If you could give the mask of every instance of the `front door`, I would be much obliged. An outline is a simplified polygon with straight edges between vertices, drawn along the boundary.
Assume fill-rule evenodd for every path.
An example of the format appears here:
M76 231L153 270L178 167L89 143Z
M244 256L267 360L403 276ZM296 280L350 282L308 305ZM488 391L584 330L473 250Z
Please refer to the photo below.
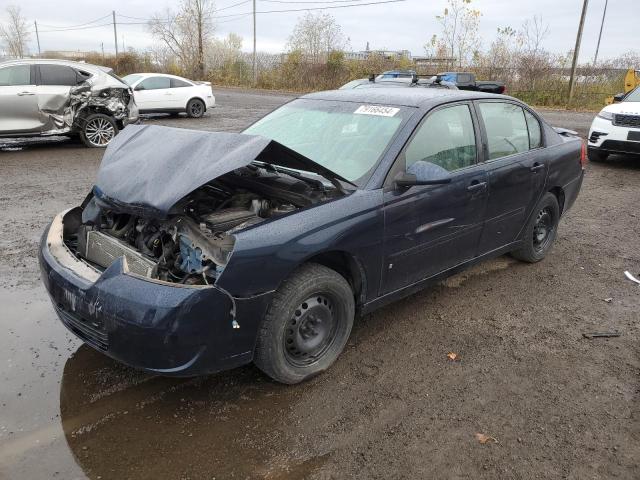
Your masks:
M172 108L172 103L173 93L170 84L170 77L155 76L146 78L136 85L134 92L134 98L140 110L155 111Z
M490 195L488 200L485 225L479 247L479 254L491 252L515 241L540 197L546 180L548 164L545 150L541 148L543 143L540 124L534 115L517 104L498 101L483 101L477 103L479 115L486 137L486 169L488 174Z
M471 259L475 257L482 229L488 192L486 172L482 163L478 163L479 135L469 103L461 103L440 108L430 113L416 130L398 159L390 175L409 168L417 161L425 161L439 166L450 172L451 182L443 185L415 186L408 189L394 188L392 178L388 179L384 197L385 232L384 237L384 258L381 294L385 294L418 282Z
M33 69L29 64L6 66L0 69L0 134L26 134L39 132L42 127L42 122L38 107L34 74Z

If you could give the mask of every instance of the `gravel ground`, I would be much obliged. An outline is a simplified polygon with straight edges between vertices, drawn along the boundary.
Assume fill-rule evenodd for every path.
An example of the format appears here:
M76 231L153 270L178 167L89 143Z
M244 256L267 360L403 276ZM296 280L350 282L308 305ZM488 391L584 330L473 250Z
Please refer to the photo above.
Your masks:
M357 321L346 352L329 372L294 388L275 384L251 366L204 378L181 380L153 377L124 367L80 344L59 325L38 278L36 251L40 233L55 213L81 201L91 186L102 154L58 138L49 141L13 141L0 144L0 286L0 332L0 478L51 479L215 478L320 479L462 478L511 479L552 478L586 479L637 478L640 470L640 356L638 318L640 287L623 278L624 269L640 274L640 212L640 161L621 157L590 166L578 202L562 221L557 243L545 262L526 266L506 256L490 261ZM290 98L281 95L229 90L217 92L218 107L201 120L155 116L146 122L209 130L237 131ZM586 133L594 114L577 112L541 111L551 123ZM586 340L580 334L593 331L620 331L620 338ZM475 437L479 432L492 438L483 444ZM450 351L458 355L454 362L446 356Z

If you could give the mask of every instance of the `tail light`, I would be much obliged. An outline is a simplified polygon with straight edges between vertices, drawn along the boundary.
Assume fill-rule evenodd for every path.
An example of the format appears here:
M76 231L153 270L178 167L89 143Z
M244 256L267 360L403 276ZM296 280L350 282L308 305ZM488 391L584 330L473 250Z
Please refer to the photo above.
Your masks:
M581 143L581 148L580 163L582 168L585 168L587 163L587 149L586 144L584 140L582 140Z
M500 93L501 94L505 94L507 92L507 88L506 86L502 86Z

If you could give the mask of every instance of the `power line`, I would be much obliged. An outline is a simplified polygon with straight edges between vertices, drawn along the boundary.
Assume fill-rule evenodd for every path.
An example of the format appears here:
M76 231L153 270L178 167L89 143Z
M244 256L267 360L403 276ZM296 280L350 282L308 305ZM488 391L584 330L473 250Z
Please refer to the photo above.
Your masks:
M112 15L108 14L106 15L91 21L75 25L62 26L58 26L45 24L40 23L40 26L43 26L48 28L57 29L65 29L79 27L92 24L109 17Z
M84 30L89 29L98 28L106 26L111 26L113 22L108 22L110 23L106 23L98 25L94 25L82 27L69 28L65 29L49 30L39 30L40 33L50 33L54 32L54 33L70 31Z
M344 3L348 3L357 2L363 0L259 0L262 2L274 3L285 4L316 4L320 3L325 4Z

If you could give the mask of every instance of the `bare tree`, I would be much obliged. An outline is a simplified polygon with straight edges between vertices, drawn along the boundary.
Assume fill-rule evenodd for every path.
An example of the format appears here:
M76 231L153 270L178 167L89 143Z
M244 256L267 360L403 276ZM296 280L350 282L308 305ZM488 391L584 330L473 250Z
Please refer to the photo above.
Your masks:
M0 26L0 39L7 54L13 56L21 58L25 56L28 52L27 42L29 41L30 37L27 21L22 15L20 7L15 5L11 5L6 8L8 19L7 23Z
M445 9L442 15L436 16L436 18L442 26L442 34L440 41L452 59L457 57L459 67L461 67L472 58L474 54L478 51L481 43L478 32L481 13L470 6L472 0L448 0L448 5Z
M288 41L288 47L290 51L299 51L311 61L317 63L324 61L328 54L333 51L341 51L345 49L348 43L348 39L344 35L340 26L330 14L320 12L316 13L307 12L297 23Z
M197 75L200 79L205 77L205 50L210 43L214 30L214 0L182 0L178 13L168 9L163 14L155 14L149 24L149 28L154 38L162 42L179 61L182 67L188 72Z
M525 53L531 55L537 55L542 49L542 45L544 41L549 34L549 26L543 22L542 17L537 15L524 21L522 25L520 35L521 33L522 42Z

